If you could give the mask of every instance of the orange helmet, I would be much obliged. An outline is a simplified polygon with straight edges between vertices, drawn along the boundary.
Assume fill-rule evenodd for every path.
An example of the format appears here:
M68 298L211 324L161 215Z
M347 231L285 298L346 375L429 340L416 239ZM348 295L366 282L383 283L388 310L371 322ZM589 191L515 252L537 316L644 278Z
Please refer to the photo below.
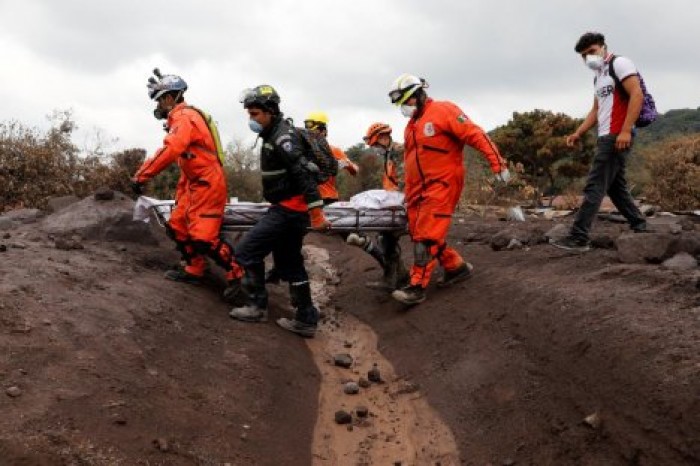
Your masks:
M380 135L385 134L391 135L392 129L388 124L379 122L377 123L373 123L368 129L366 135L363 139L367 145L371 146L377 143L377 141Z

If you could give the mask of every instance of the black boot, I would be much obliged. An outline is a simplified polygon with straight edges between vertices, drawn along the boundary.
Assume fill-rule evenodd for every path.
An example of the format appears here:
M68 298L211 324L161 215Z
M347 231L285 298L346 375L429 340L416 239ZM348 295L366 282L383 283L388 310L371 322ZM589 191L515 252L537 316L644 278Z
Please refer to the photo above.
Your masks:
M308 281L290 283L290 299L296 310L294 319L283 318L277 319L277 324L282 328L306 338L311 338L315 335L319 318L319 312L312 302L311 295L310 285Z
M267 271L265 278L265 282L268 284L277 285L281 282L281 278L277 269L274 265L272 268Z
M233 308L229 315L235 319L247 322L263 322L267 321L268 313L267 309L268 301L268 294L265 285L265 274L264 263L259 263L245 269L245 274L242 281L242 287L247 296L247 303L242 306Z
M391 292L408 285L409 279L409 274L401 258L401 250L397 237L390 233L381 233L379 243L383 253L385 263L383 268L384 274L381 281L371 282L366 283L367 287Z

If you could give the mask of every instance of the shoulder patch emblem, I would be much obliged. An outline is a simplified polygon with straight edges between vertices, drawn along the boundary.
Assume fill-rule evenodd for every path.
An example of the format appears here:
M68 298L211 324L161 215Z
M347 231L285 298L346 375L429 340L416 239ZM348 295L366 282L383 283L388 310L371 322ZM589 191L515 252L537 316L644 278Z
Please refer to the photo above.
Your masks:
M291 153L293 148L292 142L288 140L281 144L281 146L285 152Z
M427 122L424 127L424 135L428 137L431 137L435 135L435 131L434 124L431 122Z
M288 134L284 134L282 135L276 139L275 143L278 145L282 145L285 141L289 141L291 140L291 136Z

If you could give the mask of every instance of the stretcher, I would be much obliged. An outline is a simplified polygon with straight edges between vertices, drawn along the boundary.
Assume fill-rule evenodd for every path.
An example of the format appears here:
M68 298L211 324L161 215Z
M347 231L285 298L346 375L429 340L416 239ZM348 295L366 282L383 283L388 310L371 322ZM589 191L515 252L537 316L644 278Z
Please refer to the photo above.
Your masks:
M395 232L400 234L407 232L407 221L406 212L403 206L394 206L374 208L357 207L345 202L324 206L324 213L331 226L331 232L345 233L356 232ZM233 232L243 232L251 229L267 211L271 204L265 203L237 202L226 205L222 227L222 231ZM134 219L145 220L143 210L145 208L153 212L157 221L161 226L165 226L175 205L173 200L159 200L141 197L136 205ZM137 214L137 210L142 212Z

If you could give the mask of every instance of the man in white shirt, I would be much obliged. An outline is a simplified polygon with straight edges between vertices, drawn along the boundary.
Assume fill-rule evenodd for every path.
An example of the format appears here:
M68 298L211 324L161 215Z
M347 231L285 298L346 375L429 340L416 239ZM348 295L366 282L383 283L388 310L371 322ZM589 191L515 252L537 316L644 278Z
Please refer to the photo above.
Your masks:
M599 33L589 32L580 37L574 50L580 54L584 62L595 74L594 83L595 93L593 106L585 119L576 131L565 139L569 146L575 145L583 135L597 124L598 128L597 152L592 165L584 192L584 198L569 235L564 239L551 242L555 246L566 250L585 251L590 249L589 231L606 193L617 209L628 221L634 232L648 232L646 221L635 204L626 181L626 165L632 144L634 125L639 116L644 97L636 67L629 58L616 56L608 52L604 36Z

